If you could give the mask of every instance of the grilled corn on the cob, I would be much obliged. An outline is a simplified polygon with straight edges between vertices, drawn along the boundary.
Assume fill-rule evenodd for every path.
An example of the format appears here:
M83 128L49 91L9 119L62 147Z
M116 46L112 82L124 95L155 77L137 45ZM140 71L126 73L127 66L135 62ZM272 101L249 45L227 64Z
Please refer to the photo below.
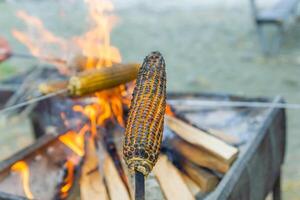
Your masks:
M107 89L120 85L135 79L137 75L140 64L124 64L122 65L116 65L112 67L106 67L90 71L84 72L76 76L71 77L69 81L68 87L69 91L69 95L74 96L80 96L92 93L100 90Z
M47 94L59 91L60 90L68 88L67 95L74 97L75 96L81 96L93 93L94 92L112 88L121 84L134 80L137 76L140 65L141 64L131 63L127 64L116 64L110 67L105 67L98 69L88 70L72 77L69 80L53 82L43 83L39 85L39 91L44 94Z
M130 111L125 133L124 147L123 148L124 158L131 172L137 171L143 173L146 177L150 172L158 159L161 143L163 130L164 118L166 103L166 80L165 63L163 58L159 52L153 52L145 58L144 62L139 71L135 88L133 94Z

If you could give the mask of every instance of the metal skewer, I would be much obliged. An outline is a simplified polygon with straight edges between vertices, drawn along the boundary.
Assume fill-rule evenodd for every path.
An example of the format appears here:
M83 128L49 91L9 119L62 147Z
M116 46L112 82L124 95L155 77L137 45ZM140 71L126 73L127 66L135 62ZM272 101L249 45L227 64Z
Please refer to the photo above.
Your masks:
M140 172L136 171L135 170L134 179L135 195L135 200L144 200L145 198L145 185L144 174Z
M184 111L196 111L200 109L206 108L221 107L229 107L227 108L233 107L240 108L244 107L261 108L274 108L293 109L295 110L300 109L300 104L277 103L259 102L253 102L235 101L229 102L231 101L211 101L187 100L189 101L191 106L190 108L186 106L186 103L184 106ZM6 107L1 110L0 109L0 114L2 114L11 110L15 109L35 103L57 95L67 93L69 89L64 89L51 93L20 103L7 107ZM178 108L182 105L183 107L183 103L177 102L179 100L168 100L169 104Z
M177 100L168 100L168 103L173 106L179 107L184 106L183 110L189 110L189 105L191 106L190 110L197 110L205 108L214 107L238 107L242 108L242 107L263 108L275 108L296 109L300 109L300 104L277 103L267 102L238 101L226 101L206 100L185 100L185 102L184 103Z
M68 89L61 89L63 90L56 91L56 92L41 96L31 99L27 101L10 106L6 107L1 110L0 109L0 114L2 114L15 109L36 103L43 100L47 99L54 96L58 96L56 95L67 93Z
M66 61L62 59L58 58L45 57L41 56L34 56L30 54L14 52L12 52L8 54L8 58L11 57L16 57L24 59L29 59L34 60L38 59L50 62L53 62L62 64L66 64ZM0 52L0 55L4 55L4 53Z

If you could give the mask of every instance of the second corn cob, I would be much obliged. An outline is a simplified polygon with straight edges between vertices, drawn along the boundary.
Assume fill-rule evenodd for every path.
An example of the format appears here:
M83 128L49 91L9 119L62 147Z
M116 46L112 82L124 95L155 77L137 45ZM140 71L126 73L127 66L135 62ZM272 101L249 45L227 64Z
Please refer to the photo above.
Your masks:
M104 67L99 69L89 70L80 73L72 77L68 80L60 81L53 82L43 83L39 85L39 91L44 94L47 94L59 91L68 88L67 95L72 96L70 97L87 95L92 93L106 89L112 88L119 85L130 81L136 79L137 74L140 66L140 64L130 63L128 64L116 64L110 67Z
M84 72L76 76L71 77L69 81L68 87L69 91L69 95L74 96L80 96L88 94L105 89L108 89L130 81L135 79L138 73L139 65L137 64L130 64L124 65L115 65L112 67L105 67L98 69L90 71Z

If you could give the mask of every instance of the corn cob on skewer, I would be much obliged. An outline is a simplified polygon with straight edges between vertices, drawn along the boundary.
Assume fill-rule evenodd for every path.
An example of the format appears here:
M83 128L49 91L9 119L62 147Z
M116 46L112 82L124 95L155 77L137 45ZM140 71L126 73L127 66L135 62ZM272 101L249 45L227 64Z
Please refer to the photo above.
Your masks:
M100 90L107 89L111 88L116 86L130 81L136 78L138 72L139 66L138 64L129 64L127 65L116 65L113 67L106 67L102 68L92 71L84 72L76 76L71 77L68 84L69 94L72 96L80 96L92 93Z
M47 83L43 83L39 85L39 91L44 94L47 94L68 88L67 95L74 97L75 96L81 96L89 94L98 91L111 88L130 81L136 79L137 75L140 64L134 64L136 63L130 64L117 64L110 67L105 67L98 69L88 70L72 77L68 80L64 81L53 82Z
M159 52L153 52L145 58L144 62L139 71L135 88L133 94L130 111L125 133L125 137L123 149L124 158L131 172L139 172L146 176L150 173L158 158L159 154L162 137L166 102L166 80L165 63L163 58Z

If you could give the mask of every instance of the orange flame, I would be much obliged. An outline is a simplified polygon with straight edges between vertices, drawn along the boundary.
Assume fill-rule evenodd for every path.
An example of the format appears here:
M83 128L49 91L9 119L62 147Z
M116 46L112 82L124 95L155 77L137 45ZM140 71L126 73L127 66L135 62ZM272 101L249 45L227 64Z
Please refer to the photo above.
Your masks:
M68 131L68 132L64 134L59 137L59 140L71 149L73 152L82 157L84 154L84 136L85 134L89 129L88 125L84 125L78 133L77 133L74 131Z
M106 66L110 66L114 63L121 63L121 56L118 49L110 44L110 33L117 20L115 16L110 14L114 8L111 2L107 0L85 0L89 12L89 16L92 26L90 30L82 35L73 37L68 40L57 36L50 32L39 18L31 16L24 11L19 11L15 14L25 22L28 28L27 32L22 32L16 29L12 30L13 36L27 47L33 55L39 58L48 58L47 61L57 66L62 72L66 72L65 65L68 63L67 58L72 57L72 55L66 55L66 53L73 53L77 51L76 48L80 50L86 59L86 62L84 67L88 69ZM64 57L65 63L59 63L55 60L60 57ZM74 42L78 46L74 48Z
M55 35L45 28L42 21L36 17L31 16L23 11L17 12L17 16L23 20L29 27L27 32L21 32L13 29L13 35L20 41L28 47L33 55L38 57L40 56L47 57L64 56L64 52L66 53L69 47L74 47L74 42L81 51L81 56L84 62L80 64L83 68L87 69L104 67L108 67L115 63L121 63L121 56L119 50L115 47L111 45L110 37L110 33L118 18L112 14L114 7L112 3L108 0L85 0L88 9L88 14L91 24L91 29L82 35L76 36L67 40L59 37ZM126 87L123 85L113 89L101 92L96 92L95 95L99 100L95 103L85 108L80 109L82 113L90 119L91 125L91 132L94 137L96 134L96 125L103 126L107 119L114 119L122 126L124 126L123 113L123 105L129 105L131 96L126 91ZM49 52L49 48L46 48L51 45L56 45L55 52ZM67 70L60 69L61 72ZM57 66L57 63L52 63Z
M60 136L58 139L69 148L77 155L81 157L83 157L85 153L84 147L85 139L85 133L90 129L88 125L84 125L80 130L78 133L74 131L69 131L66 133ZM78 159L74 157L74 155L69 157L65 164L65 166L67 169L67 175L63 181L63 185L60 189L60 196L63 200L66 196L67 198L68 193L71 188L73 184L75 167L78 163Z
M60 190L61 194L61 198L63 198L67 197L68 193L71 188L73 184L74 176L75 164L70 160L69 160L65 163L65 167L67 168L67 175L65 179L64 180L64 184L61 188Z
M62 60L56 59L63 56L66 56L64 52L68 52L67 48L69 44L62 38L56 36L45 28L42 22L39 18L32 16L23 11L19 11L15 14L25 22L29 29L27 34L23 32L16 30L17 29L12 30L13 36L22 43L30 50L31 54L46 61L56 65L61 72L65 71Z
M173 111L172 108L168 103L166 106L166 112L165 110L166 114L167 115L172 116L176 116L175 115Z
M91 29L82 35L71 38L67 40L56 36L46 29L41 20L35 17L29 15L22 11L17 12L17 16L23 20L29 27L27 32L21 32L17 30L13 30L13 35L20 41L25 44L34 56L52 58L75 57L78 55L66 55L66 53L73 54L76 50L68 51L75 44L82 54L77 57L83 57L84 63L80 67L86 69L105 67L109 67L116 63L121 63L121 56L119 50L115 47L111 45L110 37L110 33L113 27L117 23L117 18L112 13L114 9L112 3L108 0L85 0L88 10L88 16L92 25ZM84 124L79 132L73 131L69 131L59 137L59 140L69 148L77 155L81 157L85 155L84 143L85 145L85 133L90 131L92 139L95 139L97 132L97 126L104 126L108 119L115 121L122 126L124 126L123 112L123 105L129 106L131 96L130 89L123 85L111 89L95 93L94 96L95 101L88 105L83 106L79 105L73 106L73 111L81 113L89 119L88 123ZM63 198L67 196L69 191L73 184L74 174L74 170L77 163L71 155L65 164L68 170L68 174L64 181L64 185L60 189ZM59 68L61 72L69 73L65 67L53 62ZM68 125L65 113L60 113L65 124ZM56 46L55 51L50 53L48 46Z
M24 161L19 161L17 162L11 166L11 170L17 172L19 172L21 176L23 187L24 192L27 198L32 199L34 198L32 193L30 189L29 179L29 175L30 175L28 166L26 162Z
M110 33L113 26L117 21L115 16L108 14L113 11L114 8L112 3L107 0L85 0L88 7L89 13L89 17L94 26L91 30L87 32L83 35L74 39L78 45L82 50L83 55L88 58L85 67L88 69L93 68L97 68L105 66L110 66L114 63L121 63L121 56L118 49L110 44Z
M88 58L85 64L85 68L88 69L93 68L108 67L115 63L121 63L121 56L117 48L110 45L110 34L112 27L116 23L116 18L109 14L114 8L111 2L107 0L85 0L88 6L90 19L94 24L94 28L93 28L81 37L76 38L75 40L82 50L82 54ZM91 125L91 132L94 137L96 134L96 129L97 125L103 126L106 120L111 119L115 119L122 126L124 126L123 113L123 105L128 103L128 98L125 98L124 94L126 89L123 85L118 87L105 91L95 93L95 95L98 99L96 103L84 107L76 106L72 109L82 113L90 119Z

